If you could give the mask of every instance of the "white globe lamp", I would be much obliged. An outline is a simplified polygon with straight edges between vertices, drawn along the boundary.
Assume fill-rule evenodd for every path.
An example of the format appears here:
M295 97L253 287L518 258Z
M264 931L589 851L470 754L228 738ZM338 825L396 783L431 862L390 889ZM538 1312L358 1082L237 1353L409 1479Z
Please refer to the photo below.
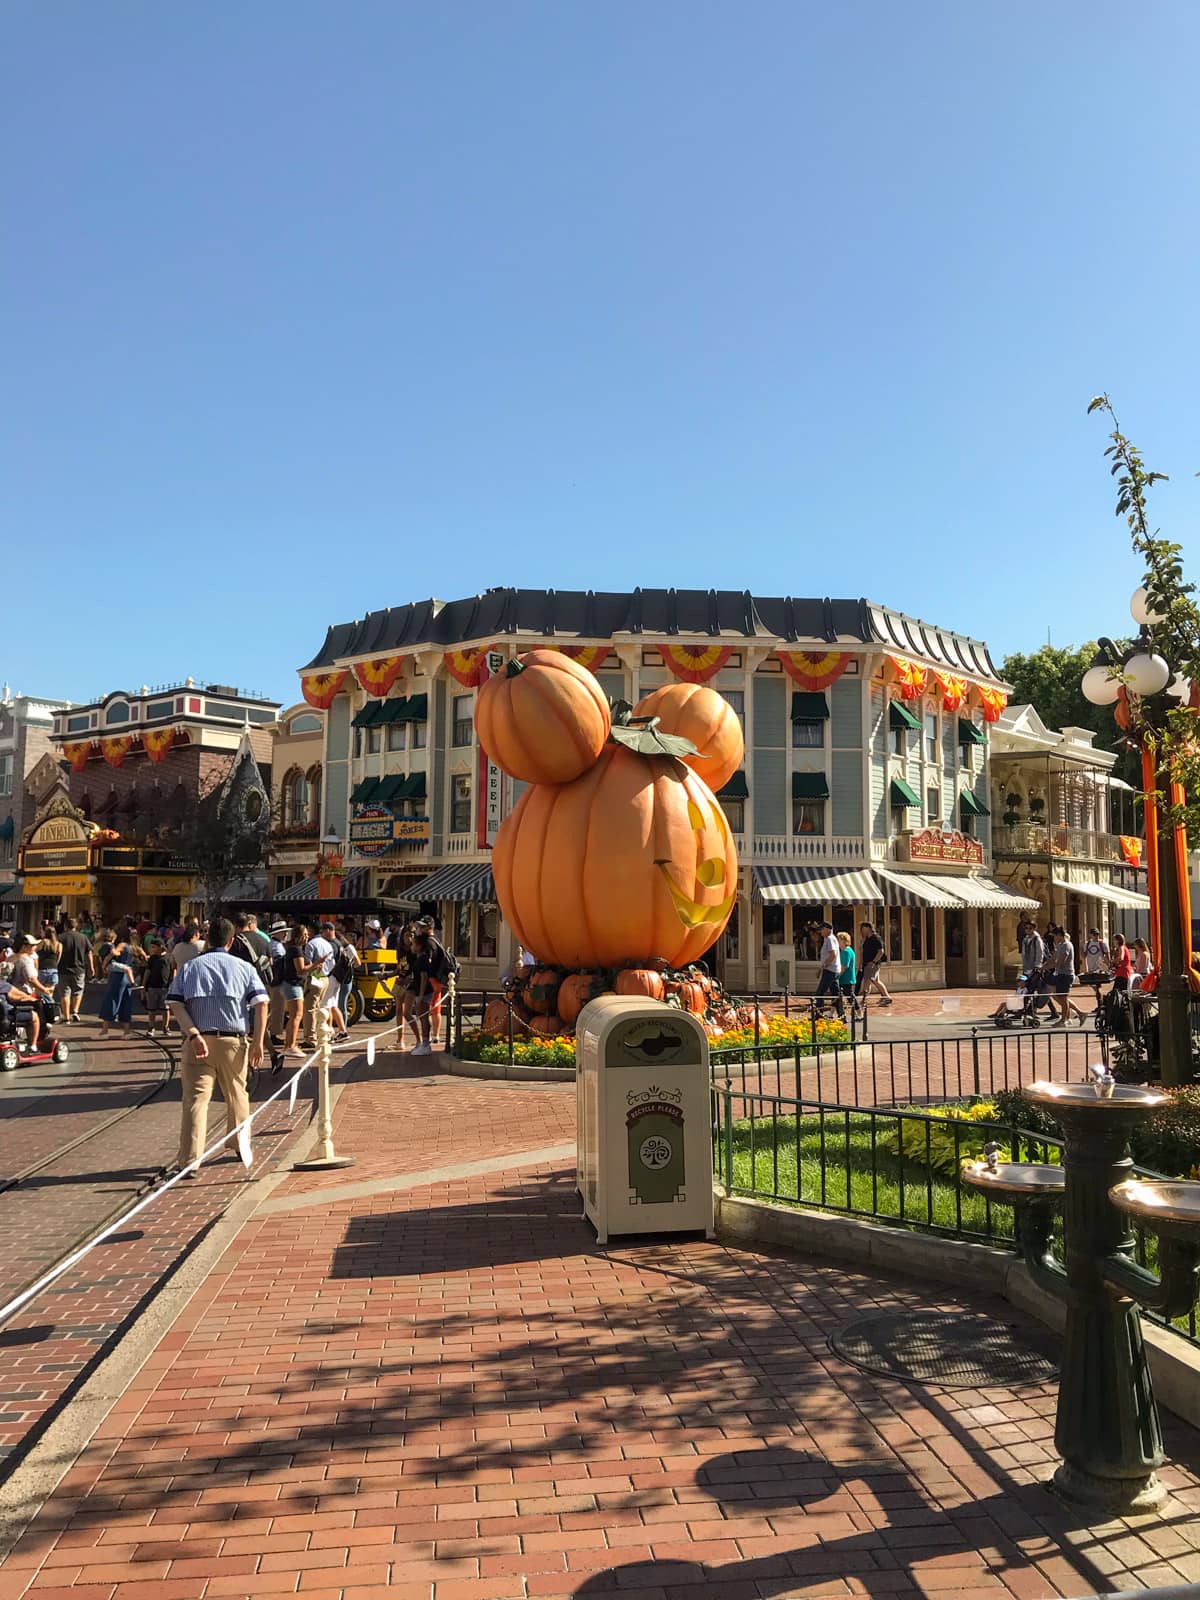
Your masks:
M1191 682L1181 675L1176 675L1166 691L1168 696L1185 702L1190 699L1192 688Z
M1151 626L1163 620L1161 615L1151 610L1147 591L1144 586L1140 586L1134 592L1130 601L1130 612L1133 620L1141 626Z
M1107 665L1099 664L1091 667L1083 676L1080 686L1085 697L1091 704L1102 706L1114 704L1118 698L1121 686L1120 681L1111 676L1111 669Z
M1152 696L1161 692L1167 685L1172 675L1169 665L1161 655L1139 651L1126 662L1124 671L1130 687L1138 696Z

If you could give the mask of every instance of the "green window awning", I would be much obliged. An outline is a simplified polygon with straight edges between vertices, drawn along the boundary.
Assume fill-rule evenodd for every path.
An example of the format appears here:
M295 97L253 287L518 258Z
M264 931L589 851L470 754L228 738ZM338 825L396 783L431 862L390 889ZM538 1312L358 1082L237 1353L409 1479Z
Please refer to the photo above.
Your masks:
M384 805L388 804L397 799L401 798L404 786L408 779L402 774L392 774L379 781L378 789L373 798L374 803Z
M889 726L894 731L921 731L921 723L917 716L900 701L892 700L889 704Z
M375 778L368 778L361 781L352 791L350 797L351 804L362 805L376 803L378 793L382 780Z
M426 773L422 771L410 775L405 781L404 788L397 798L408 800L426 799Z
M748 789L746 775L742 769L733 774L727 782L716 793L718 799L739 800L744 800L748 798Z
M0 840L8 840L13 838L15 829L14 819L11 813L0 826Z
M359 728L375 726L380 724L383 719L383 713L385 709L385 702L377 699L371 699L360 710L352 720L352 726Z
M383 708L378 720L382 724L391 724L405 720L405 709L408 702L404 696L388 698L383 704Z
M821 692L794 692L792 696L791 722L829 719L830 714L826 695Z
M961 746L971 744L986 745L987 741L985 732L968 718L958 717L958 741Z
M892 808L919 807L921 803L917 793L901 778L892 778L889 789L889 803Z
M402 721L428 721L428 694L419 694L408 697L406 701Z
M796 772L792 778L792 800L826 800L829 796L828 782L824 773L816 773Z
M963 790L959 796L959 803L961 812L966 815L983 816L991 815L988 809L971 791Z

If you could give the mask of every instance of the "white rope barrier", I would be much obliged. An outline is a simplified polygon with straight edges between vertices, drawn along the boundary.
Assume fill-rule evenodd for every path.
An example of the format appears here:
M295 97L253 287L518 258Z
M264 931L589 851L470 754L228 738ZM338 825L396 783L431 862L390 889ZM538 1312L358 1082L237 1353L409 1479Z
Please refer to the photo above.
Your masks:
M319 1059L321 1052L318 1047L299 1065L288 1079L253 1109L245 1119L210 1145L201 1155L152 1189L106 1225L98 1234L57 1263L0 1309L0 1327L98 1246L125 1227L130 1220L155 1202L234 1139L243 1165L248 1169L253 1161L249 1135L255 1118L284 1093L289 1093L289 1111L294 1109L299 1080ZM368 1066L374 1063L376 1042L399 1030L391 1027L365 1040L365 1050Z

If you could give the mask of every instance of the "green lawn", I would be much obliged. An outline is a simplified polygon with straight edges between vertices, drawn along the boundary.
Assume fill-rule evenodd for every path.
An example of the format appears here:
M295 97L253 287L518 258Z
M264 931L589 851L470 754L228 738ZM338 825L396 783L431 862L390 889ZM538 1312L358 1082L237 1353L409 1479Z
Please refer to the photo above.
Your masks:
M897 1221L912 1227L1012 1239L1012 1209L994 1203L928 1167L923 1161L901 1157L885 1147L884 1139L897 1128L895 1115L851 1111L834 1113L740 1119L732 1123L732 1187L740 1192ZM977 1153L982 1130L976 1125L964 1127L962 1155ZM727 1153L723 1144L717 1151L718 1176L726 1176ZM911 1130L905 1142L912 1148Z

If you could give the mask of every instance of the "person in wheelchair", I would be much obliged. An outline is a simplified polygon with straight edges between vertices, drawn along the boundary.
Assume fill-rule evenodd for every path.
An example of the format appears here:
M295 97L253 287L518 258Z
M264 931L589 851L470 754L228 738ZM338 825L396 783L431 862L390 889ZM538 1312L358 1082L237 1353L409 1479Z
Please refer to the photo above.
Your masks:
M26 1042L22 1048L24 1054L36 1054L41 1032L40 1002L37 995L6 979L0 979L0 1034L11 1039L20 1027L25 1027Z

